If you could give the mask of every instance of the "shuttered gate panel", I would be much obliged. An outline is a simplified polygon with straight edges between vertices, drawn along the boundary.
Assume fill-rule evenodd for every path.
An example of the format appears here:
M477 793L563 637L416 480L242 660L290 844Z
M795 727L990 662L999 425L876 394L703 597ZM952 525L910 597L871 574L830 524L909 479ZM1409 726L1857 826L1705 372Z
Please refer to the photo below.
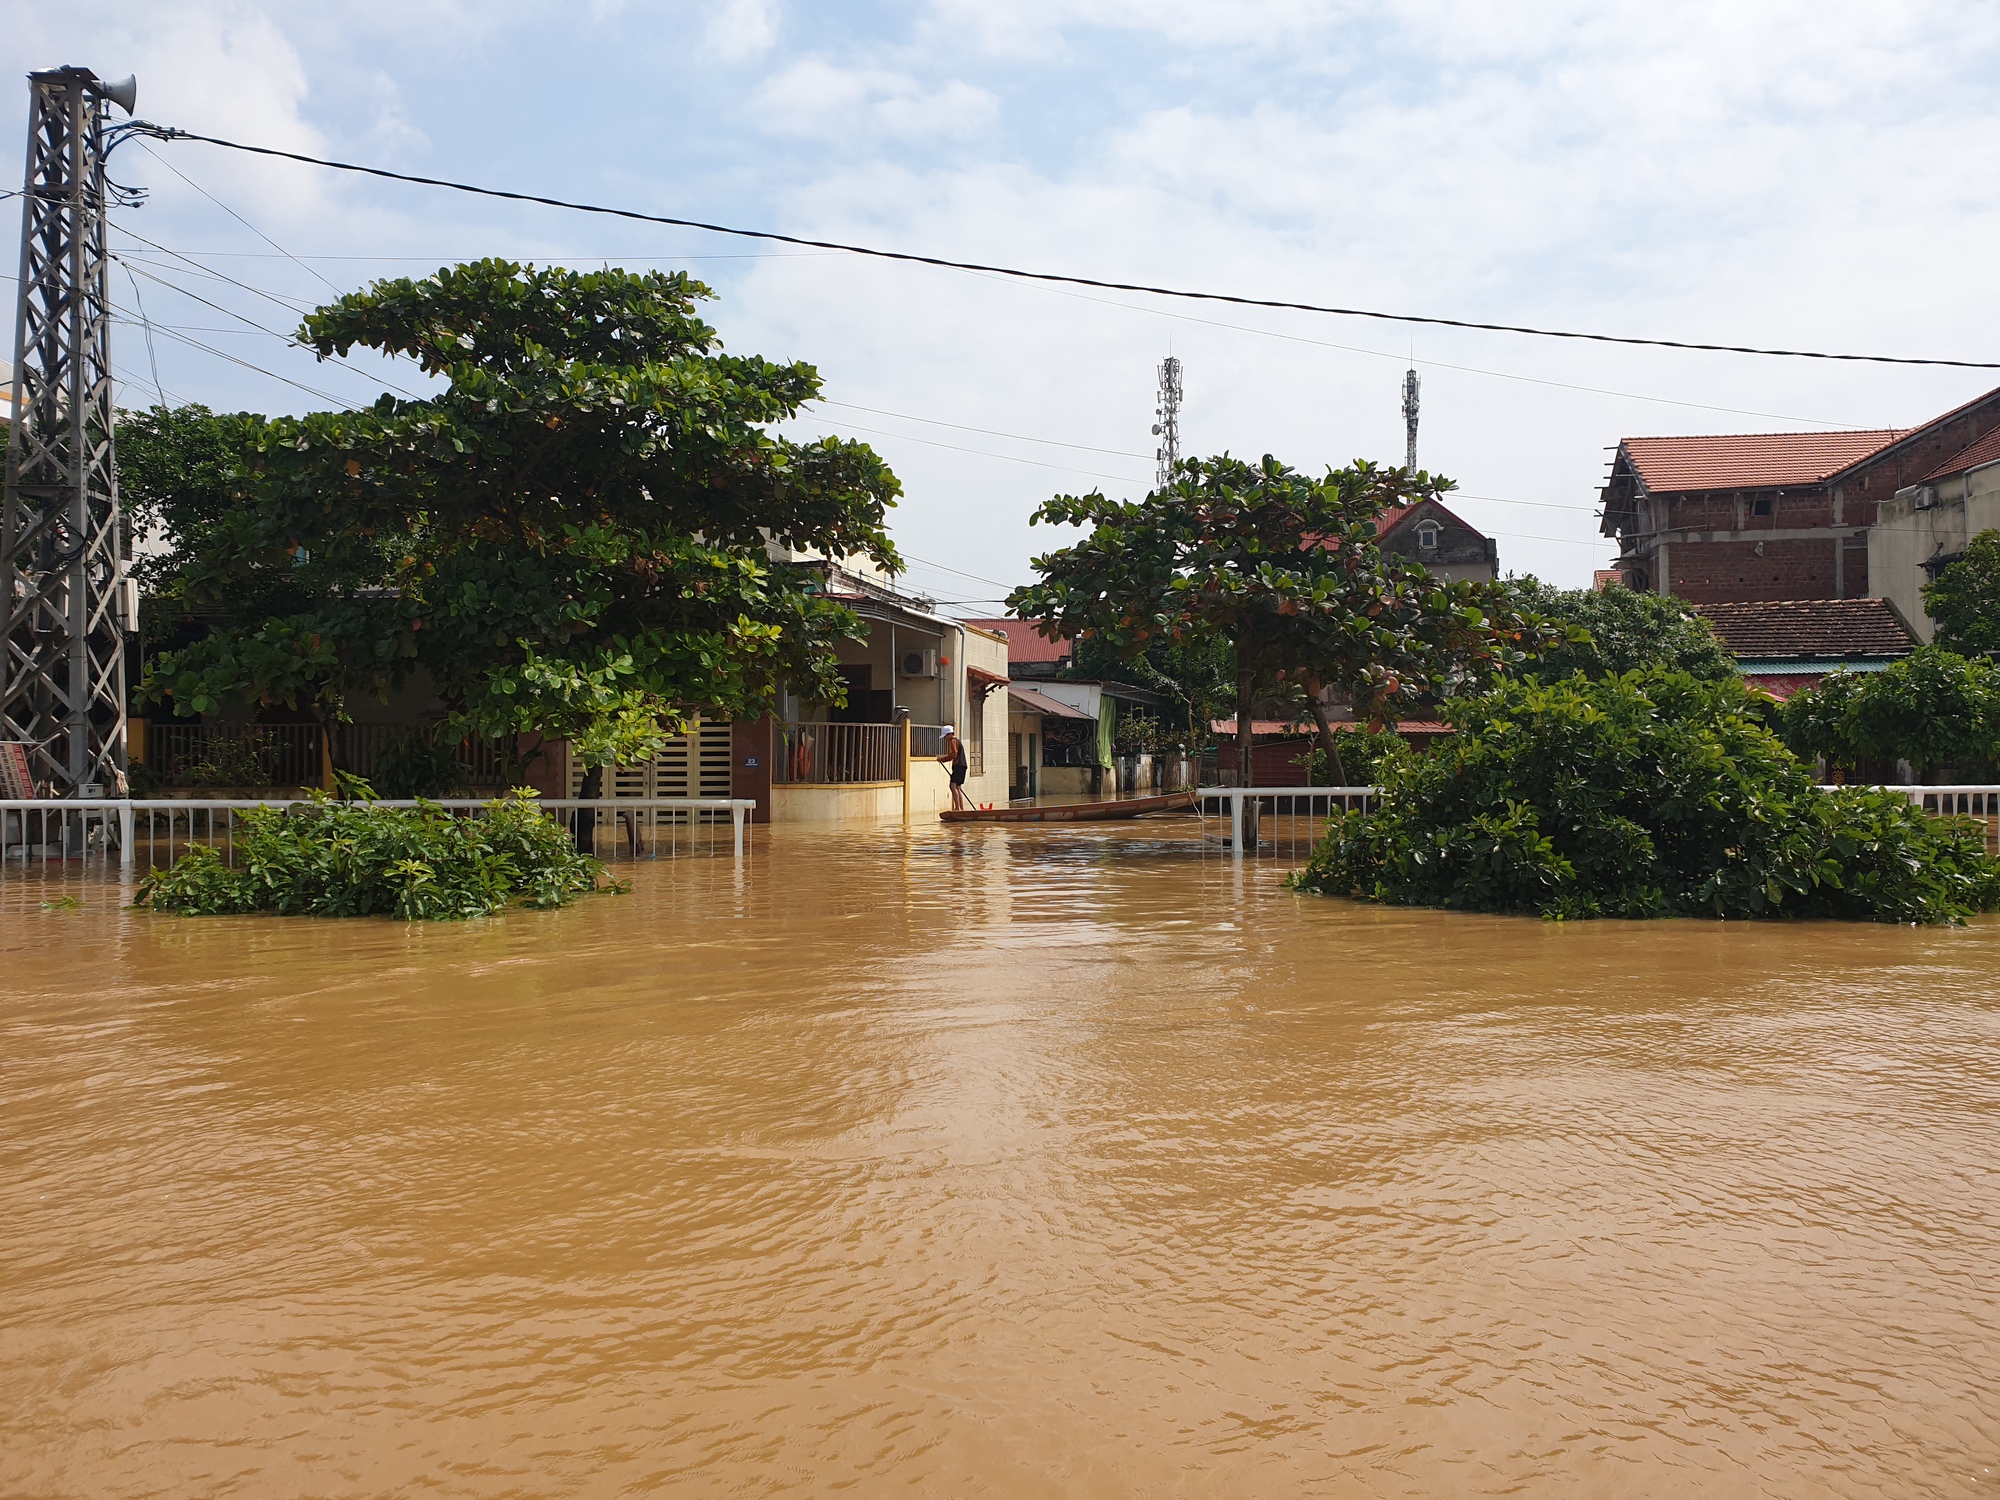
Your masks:
M690 733L670 740L650 764L614 767L608 779L608 795L623 798L729 798L732 788L732 727L729 721L701 720ZM571 796L579 796L584 767L573 760L570 772ZM701 822L727 821L727 811L713 810L698 814ZM662 814L662 820L685 821L686 813Z

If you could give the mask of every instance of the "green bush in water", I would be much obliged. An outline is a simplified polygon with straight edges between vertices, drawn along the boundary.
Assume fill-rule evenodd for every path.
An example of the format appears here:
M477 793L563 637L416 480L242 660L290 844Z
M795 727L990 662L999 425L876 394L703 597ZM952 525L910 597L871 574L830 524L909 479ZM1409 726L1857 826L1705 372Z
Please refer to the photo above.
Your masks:
M1383 798L1377 812L1337 819L1294 885L1299 889L1392 903L1554 917L1814 917L1933 923L1958 921L2000 905L2000 862L1986 856L1978 823L1926 816L1896 794L1853 788L1824 792L1814 785L1810 770L1765 728L1740 681L1712 683L1656 668L1597 681L1515 682L1451 708L1457 733L1422 755L1390 755L1376 767Z
M167 870L150 873L141 884L134 904L184 914L259 913L345 917L387 914L409 920L454 920L488 915L511 905L552 908L597 889L621 889L605 878L602 863L577 851L569 830L541 812L529 790L487 803L481 816L464 818L427 804L410 810L317 797L292 807L249 810L236 839L237 866L231 868L210 848L196 844Z

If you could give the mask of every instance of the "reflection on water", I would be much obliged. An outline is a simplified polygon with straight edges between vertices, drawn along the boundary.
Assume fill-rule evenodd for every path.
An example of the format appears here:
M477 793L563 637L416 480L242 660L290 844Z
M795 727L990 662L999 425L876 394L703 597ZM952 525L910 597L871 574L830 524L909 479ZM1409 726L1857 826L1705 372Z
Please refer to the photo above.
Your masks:
M757 832L754 858L642 867L631 896L455 927L146 917L89 888L82 912L42 911L52 887L0 881L0 1491L9 1496L750 1494L1293 1495L1986 1493L2000 1467L1999 924L1952 932L1825 926L1555 924L1370 909L1283 893L1265 868L1189 856L1185 824Z

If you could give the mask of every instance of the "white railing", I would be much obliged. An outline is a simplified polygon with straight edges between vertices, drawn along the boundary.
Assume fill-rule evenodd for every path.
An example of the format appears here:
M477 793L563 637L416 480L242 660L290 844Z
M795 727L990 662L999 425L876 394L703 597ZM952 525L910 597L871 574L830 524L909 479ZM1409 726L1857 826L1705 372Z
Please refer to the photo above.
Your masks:
M1933 816L1961 816L1980 820L1984 823L1987 853L2000 855L2000 785L1886 785L1874 789L1892 792L1906 796L1913 806ZM1830 791L1841 789L1828 785L1821 789Z
M1268 844L1271 854L1297 858L1310 856L1335 811L1370 811L1378 792L1373 786L1354 787L1206 787L1196 793L1196 807L1201 818L1204 847L1218 847L1239 858L1246 852L1262 854ZM1873 788L1905 795L1915 808L1931 815L1970 817L1984 822L1987 852L2000 856L2000 785L1892 785Z
M233 865L241 815L251 809L310 806L299 799L247 800L242 799L0 799L0 869L10 862L116 862L128 874L136 868L143 850L148 867L170 865L178 851L196 843L209 845ZM711 853L718 842L722 813L729 819L733 857L744 855L744 827L757 805L754 799L704 798L601 798L593 799L535 799L540 812L565 824L597 854L610 861L699 853L704 833ZM483 799L403 800L339 803L346 809L437 807L464 816L478 816L489 804Z
M1373 786L1342 786L1334 787L1205 787L1195 792L1204 848L1219 847L1239 859L1247 852L1261 854L1268 845L1272 854L1298 859L1310 856L1334 813L1370 810L1378 793Z

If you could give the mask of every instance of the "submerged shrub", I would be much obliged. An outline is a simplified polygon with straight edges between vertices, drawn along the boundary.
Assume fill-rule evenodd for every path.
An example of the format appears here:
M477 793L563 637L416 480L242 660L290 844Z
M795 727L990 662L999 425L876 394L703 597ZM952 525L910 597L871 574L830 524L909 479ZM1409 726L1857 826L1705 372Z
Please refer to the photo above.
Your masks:
M1450 710L1457 732L1424 755L1391 755L1376 770L1383 798L1377 812L1335 820L1295 887L1389 903L1559 917L1825 917L1900 922L1953 922L2000 905L2000 863L1984 854L1983 828L1969 820L1929 818L1896 794L1857 788L1821 791L1808 768L1766 729L1740 682L1709 683L1654 669L1596 681L1515 682Z
M168 870L151 873L141 884L134 904L184 914L260 913L326 916L392 915L408 920L453 920L488 915L511 905L552 908L597 889L616 889L597 860L577 852L570 831L538 810L533 792L521 791L487 803L480 817L462 817L430 804L404 810L363 802L336 802L323 796L286 808L255 809L244 814L232 869L209 847L194 845Z

